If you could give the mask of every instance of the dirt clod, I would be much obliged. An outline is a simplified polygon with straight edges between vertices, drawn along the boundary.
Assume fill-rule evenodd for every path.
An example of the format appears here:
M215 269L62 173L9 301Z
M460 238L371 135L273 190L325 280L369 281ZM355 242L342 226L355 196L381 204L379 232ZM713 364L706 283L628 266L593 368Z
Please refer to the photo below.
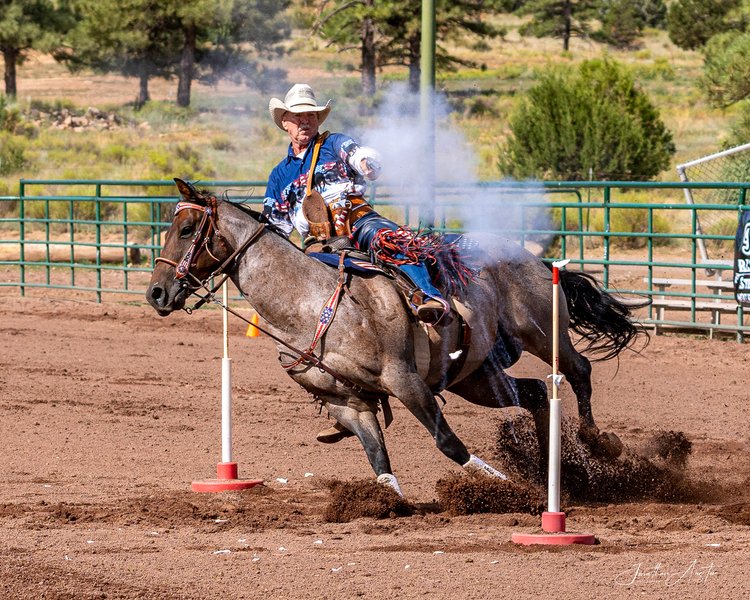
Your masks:
M462 515L481 513L521 513L540 514L543 509L543 493L538 489L523 483L497 479L480 475L474 476L457 475L439 480L436 485L436 490L442 508L451 514Z
M334 480L328 484L331 492L331 500L324 513L324 519L329 522L341 523L348 522L361 517L369 517L379 519L408 516L414 514L414 506L390 488L369 480L363 480L344 482Z

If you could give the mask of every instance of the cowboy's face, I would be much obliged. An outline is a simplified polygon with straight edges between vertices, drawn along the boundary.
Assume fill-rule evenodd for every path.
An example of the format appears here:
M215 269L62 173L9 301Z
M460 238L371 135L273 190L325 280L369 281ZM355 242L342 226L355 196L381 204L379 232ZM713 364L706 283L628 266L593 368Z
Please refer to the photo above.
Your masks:
M316 112L293 113L288 111L282 116L282 125L289 135L293 146L297 152L306 148L318 133L319 119L319 114Z

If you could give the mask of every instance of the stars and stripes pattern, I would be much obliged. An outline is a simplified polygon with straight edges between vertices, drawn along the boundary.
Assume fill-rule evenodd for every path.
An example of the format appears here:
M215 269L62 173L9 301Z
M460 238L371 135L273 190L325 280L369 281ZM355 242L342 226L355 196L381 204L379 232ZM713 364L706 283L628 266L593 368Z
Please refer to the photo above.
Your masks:
M336 290L322 309L319 317L317 326L312 345L314 347L330 325L334 318L342 288L338 286Z
M343 279L341 279L334 292L322 309L319 316L315 333L312 341L307 351L309 353L313 352L319 341L328 329L334 318L341 294L344 288L343 283ZM304 362L303 357L289 364L282 364L283 368L288 370Z

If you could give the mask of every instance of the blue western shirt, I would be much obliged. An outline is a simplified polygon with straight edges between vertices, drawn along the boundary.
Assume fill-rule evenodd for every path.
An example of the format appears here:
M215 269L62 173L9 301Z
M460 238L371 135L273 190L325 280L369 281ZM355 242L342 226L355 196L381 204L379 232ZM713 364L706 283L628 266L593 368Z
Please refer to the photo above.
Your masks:
M328 205L352 195L364 196L367 186L359 165L363 158L379 158L376 151L358 144L348 136L340 133L335 133L328 135L321 146L313 177L313 188L320 193ZM300 157L294 155L290 144L287 156L278 163L269 176L264 202L264 212L270 221L289 235L293 228L297 228L303 238L309 233L309 226L301 211L302 203L305 197L307 183L316 137Z

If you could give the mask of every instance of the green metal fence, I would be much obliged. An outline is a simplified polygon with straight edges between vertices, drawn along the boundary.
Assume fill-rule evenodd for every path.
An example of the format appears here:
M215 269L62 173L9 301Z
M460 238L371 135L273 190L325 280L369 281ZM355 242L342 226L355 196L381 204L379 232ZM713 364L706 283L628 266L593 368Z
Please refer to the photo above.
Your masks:
M483 230L502 234L550 258L570 258L572 268L581 268L597 276L608 290L627 296L649 296L654 303L639 316L659 333L669 328L729 335L741 341L750 330L746 311L734 302L731 285L734 232L740 211L750 209L746 202L748 184L706 183L588 182L500 183L474 185L438 184L432 209L436 228L448 231ZM173 181L21 180L18 196L0 198L0 292L14 290L21 295L60 293L101 300L125 294L141 299L177 198ZM421 206L406 201L414 190L379 186L369 198L381 212L399 222L418 225ZM260 207L265 181L207 181L200 185ZM723 188L736 192L736 204L686 204L683 188ZM709 231L701 229L701 215L719 215Z

